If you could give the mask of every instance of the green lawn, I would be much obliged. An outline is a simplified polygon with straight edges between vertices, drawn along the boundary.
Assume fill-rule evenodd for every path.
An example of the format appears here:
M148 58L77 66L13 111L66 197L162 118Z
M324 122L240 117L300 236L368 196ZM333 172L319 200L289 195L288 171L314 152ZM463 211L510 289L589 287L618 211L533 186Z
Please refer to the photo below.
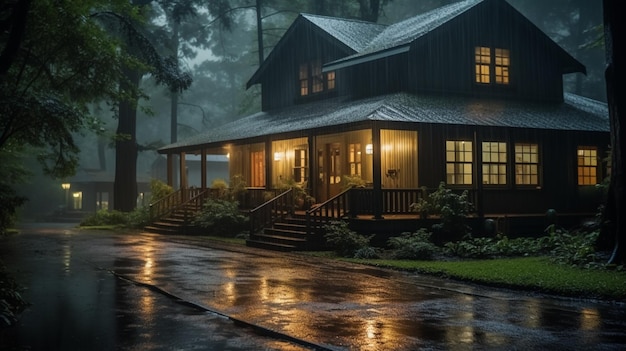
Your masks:
M512 288L576 297L626 301L626 271L599 270L574 268L553 263L548 258L542 257L525 257L502 259L449 261L427 261L346 259L347 261L395 269L419 272L493 286Z

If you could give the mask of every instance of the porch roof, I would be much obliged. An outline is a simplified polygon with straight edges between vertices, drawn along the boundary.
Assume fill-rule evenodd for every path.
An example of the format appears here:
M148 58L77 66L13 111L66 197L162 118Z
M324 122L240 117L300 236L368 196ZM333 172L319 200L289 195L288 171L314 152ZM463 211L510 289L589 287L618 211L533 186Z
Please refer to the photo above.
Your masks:
M548 103L434 95L418 95L406 93L398 93L357 100L339 98L302 105L297 105L278 110L256 113L159 149L159 153L173 153L203 146L218 146L224 143L283 133L303 132L303 135L308 135L308 131L369 121L381 121L415 123L500 127L558 130L605 132L610 130L607 104L572 94L565 93L563 103Z

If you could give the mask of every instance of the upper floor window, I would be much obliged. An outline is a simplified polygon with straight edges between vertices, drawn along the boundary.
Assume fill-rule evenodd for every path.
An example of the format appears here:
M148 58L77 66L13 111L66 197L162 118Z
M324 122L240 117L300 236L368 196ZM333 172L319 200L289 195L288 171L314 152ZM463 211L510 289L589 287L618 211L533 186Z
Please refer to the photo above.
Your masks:
M452 141L448 140L446 143L446 175L447 183L451 185L465 185L472 184L472 141Z
M598 170L598 153L597 148L593 147L578 147L577 152L577 165L578 181L578 185L593 185L597 184L598 176L597 172Z
M515 185L539 185L539 160L538 145L529 143L515 143Z
M483 84L490 84L494 82L497 84L508 85L510 81L509 66L510 68L510 51L507 49L497 48L493 49L488 47L475 47L475 82Z
M506 143L502 142L482 142L482 172L483 184L494 185L506 185L507 171L507 156Z
M320 93L327 90L334 90L336 83L336 76L334 71L323 73L320 59L307 63L302 63L299 68L299 82L300 96L306 96L313 94Z

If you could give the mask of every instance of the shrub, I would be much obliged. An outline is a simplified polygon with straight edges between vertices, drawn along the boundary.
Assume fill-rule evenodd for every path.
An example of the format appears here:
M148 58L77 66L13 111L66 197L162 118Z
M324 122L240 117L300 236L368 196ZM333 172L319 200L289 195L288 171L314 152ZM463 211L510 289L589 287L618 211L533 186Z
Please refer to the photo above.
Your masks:
M427 260L432 259L435 253L439 251L436 245L433 244L430 240L431 233L424 228L422 228L413 233L407 232L398 237L393 237L388 240L388 244L393 250L393 258L398 259Z
M539 239L544 250L550 250L550 254L552 261L562 264L588 268L594 266L598 266L598 257L595 246L599 236L599 231L582 231L571 233L566 230L551 226L547 229L549 235Z
M123 212L115 210L111 210L111 211L103 209L96 212L87 216L80 222L80 226L92 226L115 225L124 226L128 225L128 216Z
M4 184L0 184L0 235L5 234L6 230L14 224L16 217L16 213L17 209L25 203L27 199L24 197L18 196L14 190L10 187Z
M148 206L143 206L137 208L131 212L127 213L127 225L132 228L143 228L151 222L150 207Z
M338 255L345 257L353 257L358 250L367 247L373 235L368 237L359 234L353 231L348 228L348 223L344 221L333 221L324 227L326 231L325 237L327 242Z
M153 203L158 201L166 197L174 192L173 188L167 184L157 179L152 179L150 184L151 196L152 196L150 200Z
M380 256L378 252L375 248L369 246L365 246L367 247L360 248L356 250L354 254L354 258L361 259L376 259L380 258Z
M237 235L242 231L246 229L248 218L240 213L238 202L222 199L212 199L210 198L205 201L201 212L194 219L193 224L206 230L206 234L211 235L233 237Z
M421 217L425 219L429 214L438 215L441 219L440 223L435 224L431 227L434 232L443 232L453 234L460 238L472 231L465 223L466 216L471 213L473 206L469 200L467 191L463 191L460 195L453 192L451 189L447 188L445 183L441 182L436 190L425 197L418 200L418 202L411 204L410 208L415 212L419 212Z

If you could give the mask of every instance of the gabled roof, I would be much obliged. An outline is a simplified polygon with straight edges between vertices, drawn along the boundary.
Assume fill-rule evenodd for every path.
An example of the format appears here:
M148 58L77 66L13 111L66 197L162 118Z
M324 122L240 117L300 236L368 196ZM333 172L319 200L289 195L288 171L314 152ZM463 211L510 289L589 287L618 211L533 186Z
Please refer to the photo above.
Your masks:
M192 147L206 146L269 135L302 131L304 135L309 135L307 131L368 121L380 121L502 127L578 131L610 132L607 104L572 94L565 94L563 103L546 103L449 96L435 95L417 95L405 93L397 93L360 100L352 101L340 98L290 107L275 111L261 112L248 116L190 138L159 149L162 153L186 150Z
M348 55L354 53L364 50L374 37L383 31L387 26L370 22L349 19L345 19L322 16L307 14L300 14L285 33L272 51L249 80L247 83L247 88L254 84L258 83L262 75L280 52L285 49L285 43L289 41L295 29L306 24L312 24L315 32L344 47Z
M371 43L364 49L354 54L324 65L323 71L330 71L403 53L409 51L411 44L425 37L436 29L447 25L455 18L473 9L480 4L485 4L499 6L505 6L516 13L527 24L527 28L544 41L558 53L563 63L563 73L581 72L586 73L585 67L559 46L542 31L533 24L504 0L466 0L435 9L423 14L405 20L390 26L373 39Z

